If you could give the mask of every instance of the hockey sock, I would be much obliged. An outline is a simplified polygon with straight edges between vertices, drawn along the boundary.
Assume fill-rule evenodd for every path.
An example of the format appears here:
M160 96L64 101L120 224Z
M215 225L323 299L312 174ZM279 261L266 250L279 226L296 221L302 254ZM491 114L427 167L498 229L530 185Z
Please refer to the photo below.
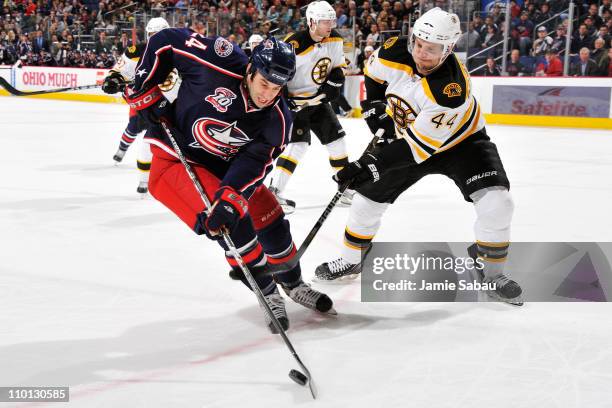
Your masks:
M356 192L350 209L344 236L344 245L342 249L342 258L349 263L354 264L361 263L362 251L369 246L380 226L382 217L388 205L387 203L381 203L375 202Z
M272 178L271 185L274 188L280 193L284 190L291 176L294 172L298 164L308 149L308 143L304 142L298 142L296 143L290 143L285 150L279 157L276 162L276 167Z
M502 274L506 263L509 246L509 242L499 243L494 243L477 241L477 254L483 264L483 273L486 278L490 278Z
M236 248L242 259L253 275L258 286L264 295L272 293L275 289L276 285L273 279L270 275L259 275L258 272L264 268L267 261L263 248L258 239L255 233L250 217L245 217L239 223L230 236L236 247ZM242 275L242 271L234 257L227 247L224 241L220 239L219 244L224 248L226 259L230 266ZM250 289L252 288L244 276L240 280Z
M291 236L289 223L282 215L265 227L257 230L257 236L265 251L269 263L274 264L286 263L292 260L297 252ZM286 272L275 275L275 280L280 283L285 287L290 289L298 285L302 282L300 264Z
M120 142L119 149L123 151L127 151L136 138L138 134L132 134L127 128L123 133Z
M346 145L344 137L342 137L324 146L327 148L329 155L329 160L330 164L334 171L338 171L349 163Z

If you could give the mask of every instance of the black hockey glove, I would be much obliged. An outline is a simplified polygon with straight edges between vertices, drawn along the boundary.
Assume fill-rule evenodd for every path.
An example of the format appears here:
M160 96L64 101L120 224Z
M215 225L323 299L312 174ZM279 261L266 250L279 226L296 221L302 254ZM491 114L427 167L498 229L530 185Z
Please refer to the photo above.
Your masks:
M348 183L348 188L357 188L363 184L369 182L375 183L379 181L386 170L392 168L399 166L411 166L417 164L413 158L411 148L405 139L397 139L390 143L379 146L372 152L366 150L362 157L356 161L350 163L342 169L332 178L341 185Z
M331 102L337 99L340 95L342 87L345 81L345 77L342 68L338 67L332 70L326 80L321 86L318 91L318 95L324 94L326 95L322 102Z
M333 178L338 184L343 185L348 183L348 188L356 188L367 182L379 182L381 173L379 159L375 154L369 153L365 153L361 158L356 161L350 163L341 169Z
M111 94L115 94L123 91L126 85L125 79L123 77L119 72L111 71L111 73L105 78L101 88L104 93Z
M158 86L155 86L146 90L144 89L127 96L126 99L130 107L136 110L141 118L146 121L149 126L157 126L162 119L171 124L173 123L173 113L172 104L167 100Z
M361 102L362 114L372 134L377 134L378 130L381 129L385 132L381 135L379 135L380 139L389 142L395 139L395 127L393 119L386 113L386 103L380 100L369 101L368 99Z
M205 233L211 239L216 240L221 238L221 229L223 228L230 233L234 230L240 220L246 215L248 208L247 201L242 195L232 188L228 186L223 186L216 192L210 213L208 215L203 212L198 215L194 230L199 234Z

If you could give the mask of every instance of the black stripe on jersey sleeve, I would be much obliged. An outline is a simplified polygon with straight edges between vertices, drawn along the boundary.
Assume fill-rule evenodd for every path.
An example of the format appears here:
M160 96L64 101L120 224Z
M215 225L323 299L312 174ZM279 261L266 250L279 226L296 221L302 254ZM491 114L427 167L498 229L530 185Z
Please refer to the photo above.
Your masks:
M476 113L478 110L478 104L476 100L474 98L474 105L471 112L469 120L466 121L461 128L456 131L453 135L442 144L441 148L450 144L451 143L460 136L466 132L473 123L473 121L475 118Z
M427 153L432 156L435 152L435 149L432 148L426 145L418 139L417 135L416 135L411 131L410 127L405 128L407 134L411 139L414 142L422 149Z

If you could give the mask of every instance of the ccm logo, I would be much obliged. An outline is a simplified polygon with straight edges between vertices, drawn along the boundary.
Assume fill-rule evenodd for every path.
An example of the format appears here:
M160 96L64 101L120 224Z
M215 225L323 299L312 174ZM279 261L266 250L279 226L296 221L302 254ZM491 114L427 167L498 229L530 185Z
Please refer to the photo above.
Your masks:
M474 181L478 180L483 178L492 176L497 175L497 171L491 171L483 173L476 175L470 178L466 181L466 185L468 185Z

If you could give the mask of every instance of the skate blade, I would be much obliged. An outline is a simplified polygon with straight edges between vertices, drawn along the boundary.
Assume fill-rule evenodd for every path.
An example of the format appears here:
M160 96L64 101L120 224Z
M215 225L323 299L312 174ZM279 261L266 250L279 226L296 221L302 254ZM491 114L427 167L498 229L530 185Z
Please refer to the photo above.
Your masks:
M524 302L521 296L515 297L517 298L507 299L502 297L497 294L498 293L492 292L487 292L488 297L498 302L505 303L509 305L519 307L524 305Z
M323 279L318 278L316 275L312 278L312 282L327 284L337 285L346 284L350 283L359 277L360 273L355 273L357 274L353 274L345 275L341 277L334 279L331 280Z
M281 205L281 209L282 208L285 215L289 215L294 213L295 212L295 208L290 207L286 207Z
M338 313L333 306L331 309L326 312L318 312L324 315L337 316L338 314Z

